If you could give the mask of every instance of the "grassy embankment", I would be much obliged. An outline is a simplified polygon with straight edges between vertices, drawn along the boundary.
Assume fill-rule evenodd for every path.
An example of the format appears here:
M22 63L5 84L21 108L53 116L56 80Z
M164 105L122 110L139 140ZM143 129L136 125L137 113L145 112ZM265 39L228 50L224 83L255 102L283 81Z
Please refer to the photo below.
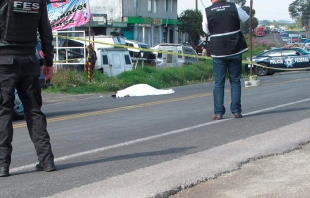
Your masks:
M133 85L143 83L159 89L178 86L201 83L213 81L212 68L212 60L203 60L205 61L200 61L192 65L185 65L182 67L173 67L165 69L156 69L155 66L145 66L142 68L139 66L131 71L125 72L116 77L108 77L97 71L95 71L91 82L88 82L87 74L88 73L74 70L65 70L59 71L52 76L51 83L54 85L44 90L44 92L51 93L69 93L73 94L96 93L115 92ZM270 44L266 42L259 42L253 37L253 56L258 54L266 49L270 49ZM243 54L244 61L249 56L249 52ZM245 73L243 68L243 77L247 77L250 75Z

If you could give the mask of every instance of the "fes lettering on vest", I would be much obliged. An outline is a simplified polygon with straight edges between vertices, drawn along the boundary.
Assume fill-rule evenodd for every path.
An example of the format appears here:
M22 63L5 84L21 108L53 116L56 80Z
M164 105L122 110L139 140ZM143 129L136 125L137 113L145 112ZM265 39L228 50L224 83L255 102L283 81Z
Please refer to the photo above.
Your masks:
M33 14L38 14L40 10L40 3L34 2L28 2L18 1L14 1L13 10L13 12L18 13L24 13L28 14L26 13Z

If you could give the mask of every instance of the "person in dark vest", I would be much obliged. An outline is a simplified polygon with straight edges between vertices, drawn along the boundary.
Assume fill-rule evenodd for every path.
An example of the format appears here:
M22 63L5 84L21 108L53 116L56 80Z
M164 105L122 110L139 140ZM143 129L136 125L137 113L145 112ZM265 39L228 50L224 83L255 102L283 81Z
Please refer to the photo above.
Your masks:
M12 145L13 135L12 114L14 106L14 90L17 89L20 98L24 106L25 118L30 137L34 145L39 162L35 167L37 171L55 171L54 157L47 128L47 124L45 115L41 110L42 103L41 90L39 83L40 69L40 64L39 60L36 56L37 32L39 32L44 56L44 65L51 68L53 64L53 47L52 43L53 37L50 22L48 17L46 0L3 0L0 4L0 36L0 88L1 92L0 111L0 177L10 176L9 169L11 162Z
M211 56L213 59L213 73L215 80L215 86L213 90L214 102L214 114L212 117L213 120L221 120L226 110L224 104L224 93L226 74L228 71L231 88L231 102L230 109L235 118L242 118L241 110L241 80L240 82L242 71L242 53L248 50L245 39L240 29L240 23L248 20L249 16L241 7L233 3L228 2L225 0L211 0L212 4L211 6L207 7L203 13L203 18L202 27L204 32L210 35L210 44Z

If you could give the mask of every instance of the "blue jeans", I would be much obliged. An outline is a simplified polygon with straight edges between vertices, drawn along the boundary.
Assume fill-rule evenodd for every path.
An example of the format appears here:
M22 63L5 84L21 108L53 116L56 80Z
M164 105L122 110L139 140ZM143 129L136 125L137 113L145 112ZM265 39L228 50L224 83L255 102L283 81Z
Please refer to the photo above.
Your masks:
M241 80L240 82L242 71L242 53L237 55L220 58L213 58L213 73L215 80L215 86L213 90L214 102L214 114L221 116L225 115L224 96L225 82L226 76L227 71L229 75L229 79L231 87L230 91L231 93L231 102L230 109L233 114L240 114L242 110L241 107Z

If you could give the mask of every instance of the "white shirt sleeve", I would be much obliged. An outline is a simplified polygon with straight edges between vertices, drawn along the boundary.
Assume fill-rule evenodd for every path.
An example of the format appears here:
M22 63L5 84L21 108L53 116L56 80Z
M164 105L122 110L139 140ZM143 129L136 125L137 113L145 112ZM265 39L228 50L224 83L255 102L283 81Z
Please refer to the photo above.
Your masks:
M205 10L203 10L203 18L202 25L202 29L206 34L210 34L208 27L208 23Z
M237 9L240 21L242 22L246 22L249 18L249 16L240 6L236 4Z

